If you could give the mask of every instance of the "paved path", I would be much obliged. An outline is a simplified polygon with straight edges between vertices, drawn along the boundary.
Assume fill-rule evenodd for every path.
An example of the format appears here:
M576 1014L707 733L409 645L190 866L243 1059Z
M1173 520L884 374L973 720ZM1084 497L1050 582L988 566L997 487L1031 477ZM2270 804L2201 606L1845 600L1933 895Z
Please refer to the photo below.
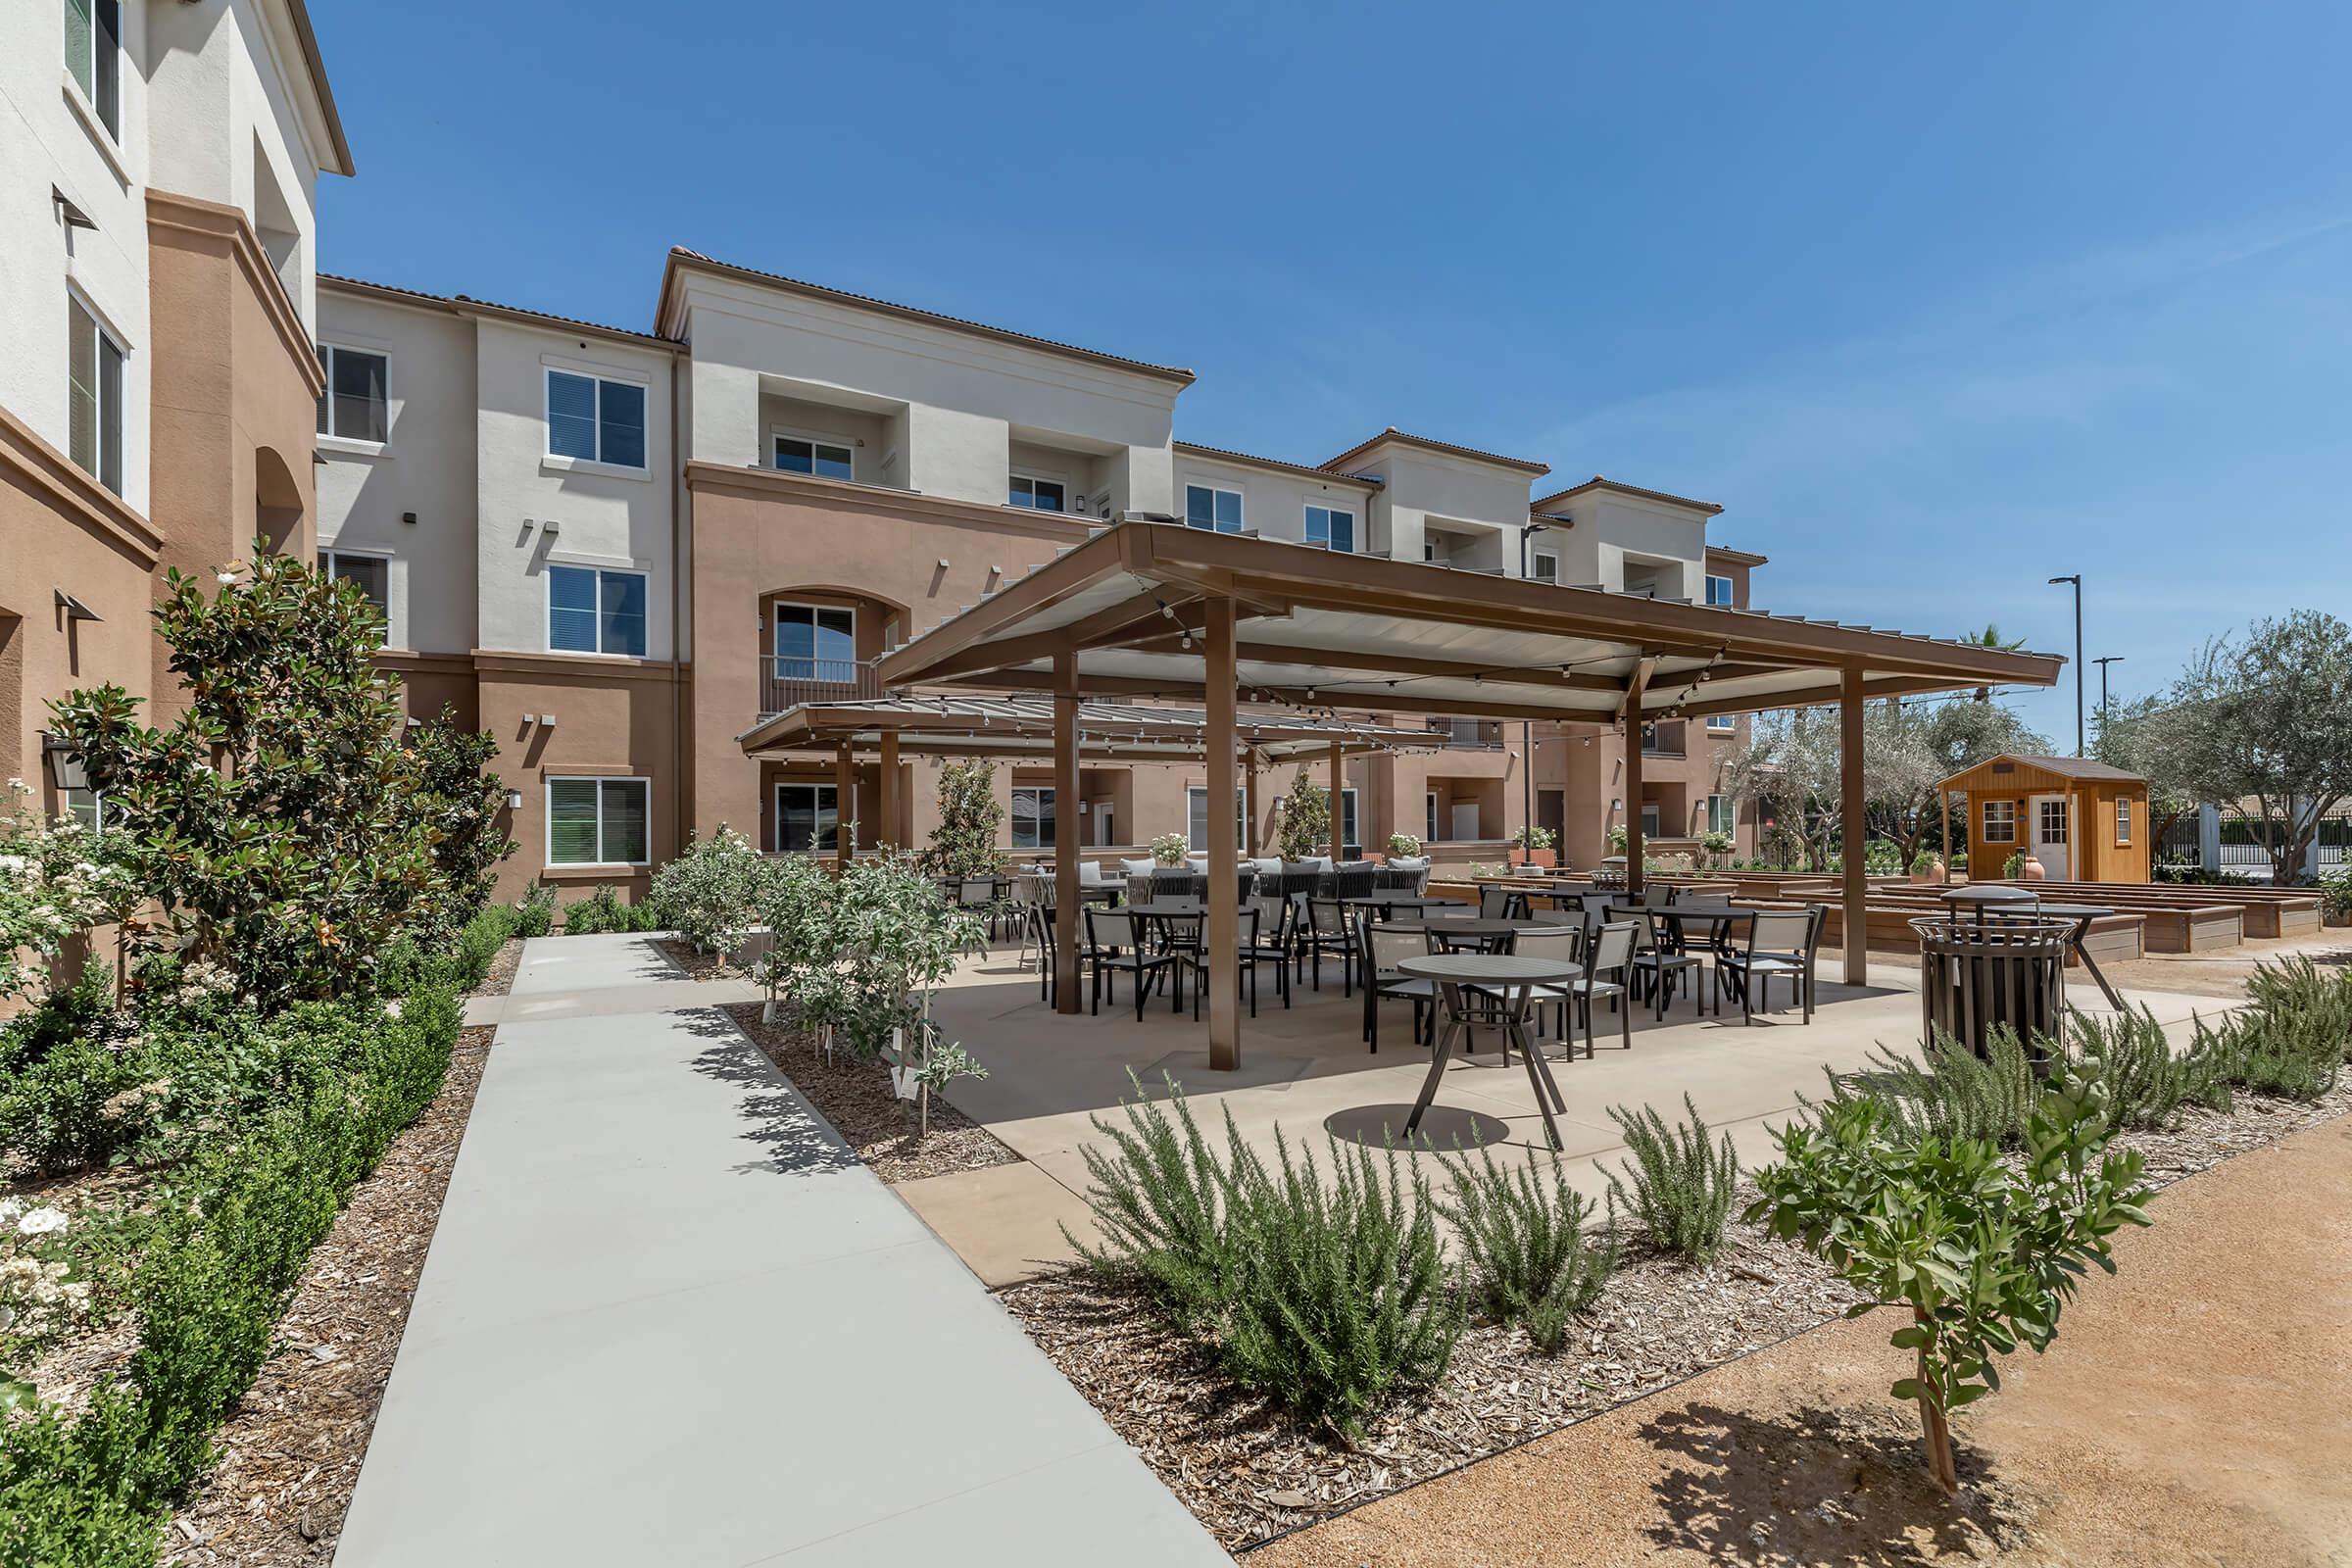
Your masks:
M860 1164L722 1015L697 1009L732 996L677 978L638 936L593 936L530 942L497 1037L335 1560L338 1568L625 1564L731 1568L760 1564L1219 1564L1229 1560L922 1223Z

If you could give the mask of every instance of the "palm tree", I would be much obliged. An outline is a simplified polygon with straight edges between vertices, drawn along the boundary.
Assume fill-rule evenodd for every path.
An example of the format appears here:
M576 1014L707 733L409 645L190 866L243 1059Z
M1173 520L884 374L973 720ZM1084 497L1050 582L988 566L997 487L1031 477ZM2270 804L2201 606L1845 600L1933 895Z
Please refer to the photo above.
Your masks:
M2017 652L2025 648L2025 639L2008 640L2002 637L1996 623L1988 622L1982 632L1965 634L1959 639L1963 644L2007 652ZM1991 699L1991 687L1984 686L1976 689L1975 698L1980 703L1989 703Z

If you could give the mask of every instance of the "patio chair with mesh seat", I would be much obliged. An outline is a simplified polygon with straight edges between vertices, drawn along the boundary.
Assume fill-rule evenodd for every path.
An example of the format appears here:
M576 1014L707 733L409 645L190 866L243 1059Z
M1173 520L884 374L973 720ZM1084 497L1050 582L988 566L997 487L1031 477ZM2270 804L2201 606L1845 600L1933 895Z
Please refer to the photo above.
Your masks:
M1243 947L1242 961L1253 971L1257 966L1272 962L1276 971L1278 994L1285 1008L1291 1007L1291 959L1293 956L1297 906L1285 897L1261 895L1251 900L1249 907L1256 916L1255 938ZM1251 973L1252 1012L1254 1017L1256 980Z
M1668 1001L1687 975L1699 1012L1705 1013L1705 962L1698 956L1679 950L1671 940L1672 922L1662 921L1645 907L1636 924L1641 928L1637 952L1631 963L1638 992L1645 988L1654 998L1656 1017L1662 1020Z
M1306 901L1308 923L1298 932L1296 961L1312 963L1312 986L1320 992L1320 958L1327 953L1337 954L1342 965L1344 996L1351 995L1356 956L1349 909L1335 898L1311 895Z
M1171 944L1181 983L1190 990L1194 1020L1199 1021L1209 961L1205 914L1184 939ZM1256 982L1257 966L1247 957L1258 942L1259 911L1251 907L1241 910L1238 951L1242 957L1241 974L1252 1018L1256 1015L1257 988Z
M1479 891L1478 917L1484 919L1507 919L1523 917L1527 908L1527 900L1524 891L1495 884L1482 885Z
M1514 939L1513 955L1582 965L1585 942L1582 925L1572 926L1553 924L1541 928L1521 930ZM1530 1015L1540 1026L1543 1009L1549 1004L1555 1012L1554 1037L1560 1039L1573 1056L1573 1033L1567 1009L1580 993L1582 981L1528 987ZM1498 1007L1503 999L1475 985L1471 991L1491 998ZM1509 1045L1507 1031L1503 1038L1504 1058L1507 1065Z
M1387 1000L1406 1000L1412 1004L1414 1040L1427 1044L1435 1023L1437 989L1433 982L1401 974L1397 966L1402 958L1422 956L1430 951L1426 933L1382 922L1361 919L1355 923L1360 945L1364 1002L1362 1036L1374 1054L1378 1048L1378 1003Z
M1746 947L1718 955L1715 969L1719 1013L1723 991L1727 984L1737 991L1742 1004L1743 1024L1750 1024L1756 1011L1769 1009L1769 981L1775 976L1785 976L1801 995L1804 1021L1809 1024L1814 1010L1817 953L1825 912L1824 906L1812 906L1800 910L1758 910L1750 921Z
M1136 916L1122 911L1090 909L1086 911L1087 943L1085 957L1091 972L1091 1011L1098 1014L1104 991L1108 989L1115 1005L1115 979L1122 972L1131 976L1136 1016L1140 1022L1148 993L1163 979L1176 960L1170 955L1151 953Z
M1622 1047L1631 1051L1631 965L1641 929L1632 922L1610 922L1597 927L1589 934L1584 977L1571 988L1573 1000L1584 1022L1587 1059L1593 1054L1592 1005L1596 1001L1608 1001L1620 1015ZM1573 1057L1573 1036L1569 1036L1569 1056Z

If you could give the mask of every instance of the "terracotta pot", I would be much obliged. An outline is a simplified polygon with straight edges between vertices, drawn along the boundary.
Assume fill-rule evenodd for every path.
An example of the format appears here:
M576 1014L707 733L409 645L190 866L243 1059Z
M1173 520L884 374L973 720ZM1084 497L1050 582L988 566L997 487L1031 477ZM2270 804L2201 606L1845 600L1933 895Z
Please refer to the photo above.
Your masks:
M1909 880L1914 885L1928 885L1940 882L1944 874L1944 867L1941 859L1936 859L1927 870L1911 872Z
M1556 851L1552 849L1539 849L1534 852L1534 864L1541 867L1550 867L1556 865Z
M2019 881L2041 881L2046 879L2046 870L2037 859L2029 854L2024 859L2020 867Z

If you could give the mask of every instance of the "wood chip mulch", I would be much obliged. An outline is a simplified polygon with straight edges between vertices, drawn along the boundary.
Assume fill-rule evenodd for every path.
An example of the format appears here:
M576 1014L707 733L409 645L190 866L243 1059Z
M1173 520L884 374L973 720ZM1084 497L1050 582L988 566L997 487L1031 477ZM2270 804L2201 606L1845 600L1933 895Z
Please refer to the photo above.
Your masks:
M215 1439L219 1462L172 1520L166 1539L165 1564L282 1568L331 1560L401 1338L495 1031L478 1026L462 1031L443 1090L422 1115L397 1138L376 1170L360 1184L328 1234L313 1253L278 1329L279 1348Z
M761 1023L762 1003L726 1004L722 1009L880 1178L891 1185L1020 1160L1021 1156L939 1096L931 1097L929 1136L918 1138L914 1104L895 1096L887 1067L836 1049L829 1061L808 1034L792 1022Z
M1691 1266L1634 1245L1592 1310L1579 1321L1562 1355L1543 1356L1517 1328L1474 1323L1439 1387L1385 1413L1354 1451L1299 1427L1264 1399L1233 1385L1203 1349L1170 1330L1137 1290L1075 1266L1005 1290L1000 1298L1045 1352L1227 1549L1236 1551L1617 1406L1837 1318L1855 1298L1823 1263L1756 1228L1734 1223L1729 1248L1708 1265ZM2124 1134L2117 1143L2144 1152L2149 1180L2164 1186L2321 1121L2352 1112L2352 1071L2311 1104L2239 1095L2231 1111L2187 1110L2174 1130ZM1756 1196L1742 1181L1740 1207Z
M522 956L524 944L522 938L510 938L495 956L482 984L469 994L476 996L503 996L509 994Z
M689 944L673 938L661 938L654 945L660 953L689 977L698 981L753 978L748 966L732 963L725 955L699 952Z

